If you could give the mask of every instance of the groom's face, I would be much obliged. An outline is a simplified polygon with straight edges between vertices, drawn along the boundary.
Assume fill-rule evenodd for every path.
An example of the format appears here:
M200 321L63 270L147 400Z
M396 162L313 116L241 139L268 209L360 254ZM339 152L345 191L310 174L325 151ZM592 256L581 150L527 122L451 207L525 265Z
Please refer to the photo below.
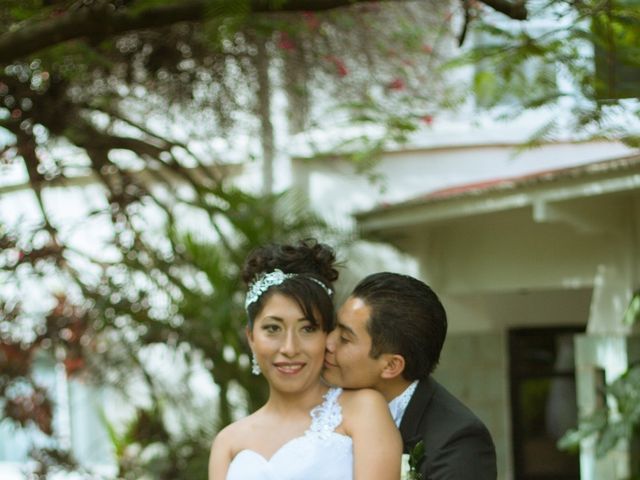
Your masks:
M346 388L357 388L376 387L380 381L384 363L382 359L375 359L370 356L372 342L367 327L371 314L371 309L362 299L355 297L350 297L337 312L337 327L328 335L324 367L322 375L328 383Z

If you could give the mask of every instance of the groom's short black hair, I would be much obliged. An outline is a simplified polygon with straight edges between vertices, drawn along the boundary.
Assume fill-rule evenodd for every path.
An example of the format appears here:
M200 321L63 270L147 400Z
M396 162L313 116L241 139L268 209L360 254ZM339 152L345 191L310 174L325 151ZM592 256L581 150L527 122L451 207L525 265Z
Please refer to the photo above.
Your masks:
M385 353L401 354L405 360L404 378L410 381L425 378L431 374L438 363L447 330L447 321L445 309L434 291L423 282L411 276L387 272L381 272L367 276L358 283L351 295L364 301L371 308L371 316L367 324L367 328L372 340L370 355L374 359Z

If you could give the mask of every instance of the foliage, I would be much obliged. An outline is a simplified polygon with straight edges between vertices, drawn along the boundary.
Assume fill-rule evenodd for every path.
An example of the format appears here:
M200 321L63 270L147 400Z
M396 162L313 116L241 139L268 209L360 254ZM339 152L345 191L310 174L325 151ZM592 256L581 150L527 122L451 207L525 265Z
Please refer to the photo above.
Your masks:
M478 106L492 109L498 118L509 120L532 110L553 109L564 113L560 116L554 115L531 139L531 146L563 137L568 132L577 139L604 138L622 141L633 147L640 145L640 41L640 10L636 1L617 0L569 2L550 0L529 3L529 16L526 22L504 21L479 4L470 7L469 22L474 41L465 54L451 62L449 66L472 65L475 71L472 90Z
M579 427L568 432L559 440L558 447L564 450L574 450L578 448L582 440L595 436L596 442L596 456L602 457L615 447L620 440L632 440L640 431L640 366L636 365L632 367L626 372L604 388L603 394L607 395L614 400L616 407L615 413L606 408L599 409L581 420Z
M624 374L605 386L602 393L607 400L604 405L580 419L578 427L567 432L558 442L558 448L565 450L577 450L582 442L587 439L595 440L596 456L602 457L612 450L622 440L632 441L637 438L640 433L640 364L634 364ZM636 320L640 314L640 292L636 292L633 296L624 318L632 318Z

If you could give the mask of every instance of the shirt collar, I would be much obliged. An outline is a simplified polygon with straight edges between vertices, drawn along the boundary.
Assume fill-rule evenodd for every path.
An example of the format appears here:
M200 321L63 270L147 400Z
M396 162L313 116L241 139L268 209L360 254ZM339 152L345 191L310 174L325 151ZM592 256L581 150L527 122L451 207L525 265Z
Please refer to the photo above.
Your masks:
M418 380L415 380L399 395L393 399L389 403L389 408L393 419L396 425L399 427L403 416L411 398L418 384Z

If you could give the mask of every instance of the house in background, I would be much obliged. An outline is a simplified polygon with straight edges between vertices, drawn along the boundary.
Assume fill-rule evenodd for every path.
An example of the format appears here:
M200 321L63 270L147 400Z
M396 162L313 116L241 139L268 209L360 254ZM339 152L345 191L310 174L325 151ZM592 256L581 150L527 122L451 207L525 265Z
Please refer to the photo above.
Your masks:
M449 314L449 331L443 355L435 376L486 421L497 446L499 479L625 479L632 461L625 445L604 459L596 459L592 447L585 443L579 455L557 451L556 440L569 428L576 425L578 414L591 411L597 400L598 381L610 381L625 371L630 362L640 360L640 338L620 321L635 289L640 285L640 154L620 145L598 142L553 144L516 154L516 146L495 142L465 144L464 135L454 144L387 153L376 169L386 180L386 190L382 193L354 175L349 165L337 159L332 162L294 161L294 177L317 209L352 217L364 238L393 245L416 260L418 275L438 292ZM372 271L370 265L358 265L360 276Z

